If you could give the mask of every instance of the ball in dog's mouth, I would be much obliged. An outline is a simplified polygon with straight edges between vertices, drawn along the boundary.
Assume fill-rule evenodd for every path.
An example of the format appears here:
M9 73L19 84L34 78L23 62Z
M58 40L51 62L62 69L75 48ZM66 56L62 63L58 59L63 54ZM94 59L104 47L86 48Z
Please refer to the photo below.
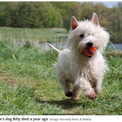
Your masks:
M90 47L92 48L85 48L84 51L87 57L88 56L90 59L94 54L95 56L96 49L98 48L94 47Z

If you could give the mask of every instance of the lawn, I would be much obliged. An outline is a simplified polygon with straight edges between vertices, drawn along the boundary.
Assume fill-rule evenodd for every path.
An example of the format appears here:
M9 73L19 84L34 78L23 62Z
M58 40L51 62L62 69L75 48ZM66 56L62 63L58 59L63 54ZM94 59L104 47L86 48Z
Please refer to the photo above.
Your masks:
M3 35L0 39L0 114L3 115L54 115L63 114L70 115L68 114L83 115L118 115L122 114L121 106L122 104L122 52L113 52L107 51L105 55L107 59L110 70L105 76L103 84L103 88L102 91L95 100L91 100L87 98L82 94L79 101L73 101L66 97L64 94L57 81L57 77L56 72L54 65L57 59L57 54L51 50L46 50L43 48L32 46L20 46L15 44L12 39L8 38L7 33L8 35L13 32L11 31L16 32L14 39L16 40L18 32L14 28L10 28L10 33L9 32L9 28L4 28L0 28L0 35L2 30ZM39 34L38 29L34 29L32 33L38 32ZM8 29L8 32L7 32L3 29ZM49 33L52 29L48 29ZM45 32L45 29L40 31ZM22 29L20 29L23 33Z

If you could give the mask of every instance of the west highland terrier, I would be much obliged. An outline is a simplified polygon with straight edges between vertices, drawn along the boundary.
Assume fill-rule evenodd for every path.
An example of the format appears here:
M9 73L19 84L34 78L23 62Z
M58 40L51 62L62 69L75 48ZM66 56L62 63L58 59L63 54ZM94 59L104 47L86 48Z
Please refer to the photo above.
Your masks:
M58 76L59 81L67 97L71 97L74 101L75 100L79 99L79 95L80 91L84 91L86 96L91 99L95 99L97 94L101 91L102 81L105 73L108 68L105 60L102 54L109 41L109 36L108 32L104 31L106 30L100 26L99 23L98 17L96 13L93 13L93 15L91 21L86 20L78 22L76 18L72 16L71 23L71 32L68 38L67 48L61 51L56 48L50 44L47 44L51 47L59 53L59 54L56 66L57 70ZM70 87L70 84L73 84L73 88L71 91Z

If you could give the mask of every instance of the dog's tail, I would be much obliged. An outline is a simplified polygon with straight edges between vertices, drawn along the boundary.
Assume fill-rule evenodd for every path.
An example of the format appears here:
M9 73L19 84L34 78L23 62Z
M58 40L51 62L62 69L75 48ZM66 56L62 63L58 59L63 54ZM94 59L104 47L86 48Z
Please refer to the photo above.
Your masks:
M49 43L46 44L58 53L62 52L61 51Z

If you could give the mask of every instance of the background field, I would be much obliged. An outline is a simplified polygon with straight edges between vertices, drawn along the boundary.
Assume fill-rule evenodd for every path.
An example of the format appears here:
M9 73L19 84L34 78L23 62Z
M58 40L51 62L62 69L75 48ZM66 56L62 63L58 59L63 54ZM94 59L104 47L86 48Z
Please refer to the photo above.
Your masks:
M11 28L0 28L0 114L3 115L42 115L47 114L45 115L52 114L50 115L59 114L70 114L93 115L113 115L122 114L121 106L122 104L122 69L122 53L117 51L113 51L113 52L109 50L104 54L107 59L110 70L106 75L103 83L103 87L102 91L95 100L91 100L87 98L82 94L79 101L72 101L65 96L57 81L56 71L54 65L57 59L57 54L51 50L38 47L32 44L24 43L30 39L31 41L36 40L40 42L44 42L49 40L48 35L52 36L50 40L54 41L55 37L58 38L57 36L62 30L65 35L65 29L58 30L52 29L30 29L30 30L15 28L17 29ZM21 42L23 40L24 44L20 46L17 42ZM41 34L45 37L42 39ZM43 41L41 40L46 39Z
M58 28L46 29L47 28L43 29L38 29L34 28L36 29L24 28L18 28L4 27L0 27L0 38L5 38L14 42L23 43L28 41L28 42L32 43L36 42L40 43L45 42L57 42L66 41L67 34L68 34L66 29L62 28Z

